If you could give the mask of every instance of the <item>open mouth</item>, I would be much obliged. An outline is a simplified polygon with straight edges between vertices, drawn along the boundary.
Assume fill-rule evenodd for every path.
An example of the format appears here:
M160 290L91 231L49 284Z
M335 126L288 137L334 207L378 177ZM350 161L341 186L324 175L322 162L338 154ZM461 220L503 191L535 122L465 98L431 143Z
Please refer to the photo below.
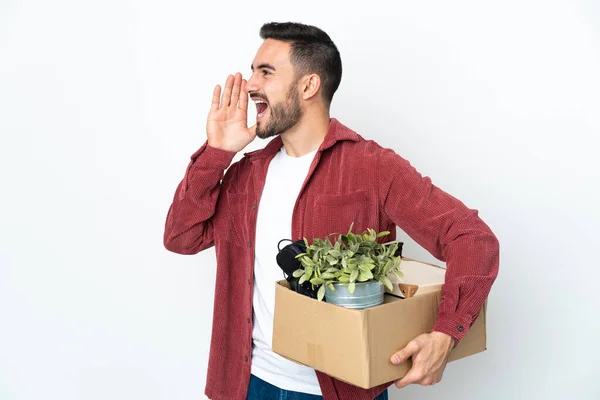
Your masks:
M256 106L257 112L257 120L263 117L268 109L268 105L266 101L260 98L253 98L252 100L254 101Z

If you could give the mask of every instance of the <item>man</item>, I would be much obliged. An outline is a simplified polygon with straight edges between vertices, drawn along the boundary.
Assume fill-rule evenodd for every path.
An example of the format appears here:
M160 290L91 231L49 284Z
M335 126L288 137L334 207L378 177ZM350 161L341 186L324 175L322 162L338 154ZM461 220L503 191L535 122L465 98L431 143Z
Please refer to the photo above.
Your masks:
M339 52L327 34L316 27L291 23L268 23L261 28L260 35L264 40L252 63L252 77L247 81L238 73L227 78L224 89L215 87L207 124L207 141L192 157L183 179L177 188L166 222L164 242L167 249L182 254L195 254L214 245L217 259L213 328L205 393L211 399L233 400L282 398L340 400L387 399L386 384L365 391L279 356L271 351L275 281L282 279L282 272L276 263L277 245L281 239L322 238L333 232L343 232L354 222L354 233L368 228L393 232L385 240L395 240L396 224L436 257L447 262L447 272L437 319L432 332L421 335L390 357L390 363L399 364L412 357L413 366L406 376L395 383L398 388L411 383L430 385L440 381L451 349L466 333L478 314L498 271L498 242L485 223L479 219L476 212L434 186L396 153L360 136L329 115L330 104L341 79L342 67ZM233 157L256 138L274 138L262 149L244 154L243 158L230 166ZM247 124L248 96L257 104L257 123L249 128Z

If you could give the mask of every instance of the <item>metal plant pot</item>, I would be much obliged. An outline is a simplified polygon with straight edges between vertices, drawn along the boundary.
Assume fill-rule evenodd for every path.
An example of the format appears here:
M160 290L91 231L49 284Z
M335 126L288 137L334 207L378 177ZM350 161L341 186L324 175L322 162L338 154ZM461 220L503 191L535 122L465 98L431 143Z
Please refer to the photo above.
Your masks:
M354 293L350 293L347 286L341 283L333 283L335 291L331 290L327 285L325 289L325 300L326 302L353 309L363 309L379 305L383 303L385 289L384 285L377 281L369 281L365 282L356 282Z

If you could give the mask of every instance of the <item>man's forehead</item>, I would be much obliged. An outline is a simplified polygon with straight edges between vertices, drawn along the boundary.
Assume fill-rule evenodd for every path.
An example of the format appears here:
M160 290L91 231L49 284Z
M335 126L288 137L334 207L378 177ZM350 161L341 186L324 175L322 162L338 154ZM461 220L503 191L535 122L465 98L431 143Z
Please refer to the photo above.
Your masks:
M266 39L259 48L252 64L252 68L257 68L261 65L270 65L277 69L282 68L291 67L289 56L291 45L286 42L270 39Z

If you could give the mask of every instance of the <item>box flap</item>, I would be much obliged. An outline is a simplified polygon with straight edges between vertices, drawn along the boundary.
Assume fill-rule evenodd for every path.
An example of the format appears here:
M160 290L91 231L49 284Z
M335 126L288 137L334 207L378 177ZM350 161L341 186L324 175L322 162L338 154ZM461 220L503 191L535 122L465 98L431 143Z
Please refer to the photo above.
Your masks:
M391 280L393 287L392 291L386 288L386 292L393 294L400 297L407 297L402 293L401 289L398 285L401 283L419 286L414 295L421 295L439 290L445 281L445 269L435 265L425 263L407 258L403 258L399 269L405 274L402 280L398 279L394 274L389 274L388 277Z

